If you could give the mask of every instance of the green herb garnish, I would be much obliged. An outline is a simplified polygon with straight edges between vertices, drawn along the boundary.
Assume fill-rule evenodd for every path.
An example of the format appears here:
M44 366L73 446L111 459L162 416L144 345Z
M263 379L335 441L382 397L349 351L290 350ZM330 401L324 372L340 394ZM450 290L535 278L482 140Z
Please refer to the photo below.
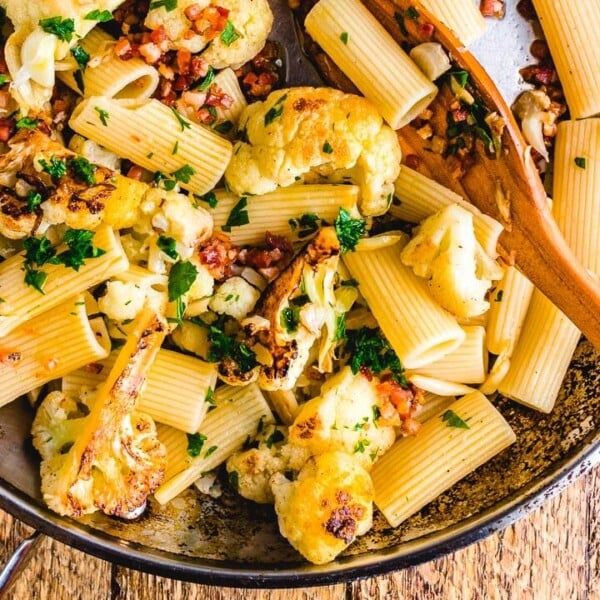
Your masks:
M71 168L76 177L82 181L90 185L95 184L95 172L97 167L91 163L84 157L77 157L68 161L68 167Z
M352 218L350 212L341 207L334 223L337 236L340 243L342 253L354 250L360 239L366 233L366 221L360 218L356 219Z
M103 126L108 126L109 112L99 107L94 107L94 110L98 113L99 117L100 120Z
M185 183L189 183L192 176L196 173L195 169L188 164L185 164L179 169L173 172L172 175L175 180Z
M42 196L38 193L33 190L29 190L27 197L27 205L29 213L35 212L40 205L42 201Z
M292 333L297 331L300 321L300 307L284 307L281 312L281 323L287 333Z
M185 131L185 129L187 129L191 128L191 124L183 118L176 108L172 107L171 108L171 109L179 124L181 128L181 131Z
M168 297L171 302L176 301L189 291L198 274L198 270L193 264L188 261L182 261L173 265L169 274L168 283Z
M105 22L112 21L113 17L112 13L108 10L101 10L95 9L97 10L93 10L84 16L84 20L91 20L99 22Z
M47 33L55 35L59 40L69 42L71 41L75 30L75 24L74 19L70 18L63 19L61 16L51 17L52 18L41 19L39 22L40 27Z
M179 257L176 247L176 243L175 239L167 236L160 235L158 238L157 243L158 248L173 260L177 260Z
M579 157L575 157L574 161L576 166L580 168L585 170L587 167L587 160L585 157L581 157L577 156Z
M449 427L465 429L471 429L467 422L457 415L454 411L450 410L446 410L441 416L442 421Z
M205 202L209 205L210 208L216 208L218 204L218 200L214 192L209 192L206 194L193 196L198 200Z
M235 28L233 24L230 20L227 20L226 25L222 32L220 34L220 39L225 46L230 46L234 42L242 36Z
M171 12L177 8L177 0L154 0L149 4L149 9L156 9L162 7L164 7L167 12Z
M343 44L347 45L348 44L349 36L348 32L342 32L340 35L340 40L341 40Z
M187 449L188 456L195 457L199 456L207 437L200 433L196 433L192 434L186 434L188 442Z
M101 257L106 251L100 248L94 246L92 242L95 232L81 229L70 229L66 231L63 241L69 248L56 256L58 262L77 271L79 270L80 266L84 265L86 259Z
M41 159L38 161L43 171L47 173L52 177L56 179L59 179L67 173L67 165L65 160L59 159L52 155L49 162L44 159Z
M215 325L210 325L209 339L211 346L206 359L210 362L220 362L225 359L230 359L234 361L242 372L247 372L257 366L256 354L245 344L226 334Z
M298 234L298 238L302 239L313 234L319 229L320 219L318 215L314 213L306 213L297 219L289 219L288 223L289 223L291 229L294 230L299 229Z
M80 69L83 71L85 70L90 59L90 55L86 52L82 46L76 44L70 51L73 57L77 63Z
M330 154L334 152L333 148L329 142L327 141L325 141L324 145L323 143L322 151L325 153Z
M206 75L202 81L198 85L194 86L201 91L207 91L215 79L216 74L212 66L209 66Z
M282 115L284 108L283 104L287 97L287 93L281 96L267 112L264 117L264 121L265 127L271 123Z
M225 224L220 228L226 232L231 232L231 227L238 226L242 226L247 224L250 222L248 212L246 209L247 205L247 198L243 196L232 209Z

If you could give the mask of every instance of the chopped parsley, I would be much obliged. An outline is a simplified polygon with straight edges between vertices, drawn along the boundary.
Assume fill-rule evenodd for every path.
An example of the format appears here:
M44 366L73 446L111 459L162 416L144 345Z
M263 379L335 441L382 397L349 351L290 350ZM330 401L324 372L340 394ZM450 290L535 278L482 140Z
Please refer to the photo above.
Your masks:
M415 7L411 6L406 10L406 17L410 19L411 20L417 20L420 15L418 11Z
M264 125L266 126L273 122L276 119L280 117L283 113L284 108L283 103L287 98L287 94L283 94L266 113L264 117Z
M91 20L99 22L105 22L112 21L113 17L112 13L108 10L101 10L95 9L90 12L84 16L84 20Z
M210 208L216 208L218 204L218 200L214 192L209 192L206 194L193 196L198 200L205 202L209 205Z
M47 279L47 275L42 271L34 269L26 264L25 267L25 271L24 282L31 287L32 287L41 294L46 294L43 290L44 285Z
M329 154L333 153L333 148L329 142L327 141L325 141L324 145L323 143L322 151L325 153Z
M344 339L346 334L346 329L345 314L340 314L342 315L337 315L336 320L336 328L334 340L337 341Z
M469 424L453 411L449 409L444 412L441 416L442 421L449 427L465 429L470 429Z
M55 179L59 179L67 173L67 165L65 160L59 159L52 155L49 162L44 159L40 159L38 162L44 172L48 173L49 175Z
M399 11L394 12L394 18L396 21L403 36L407 36L409 35L404 21L404 13Z
M351 279L344 280L340 282L340 286L345 287L357 287L359 286L359 282L355 279L353 278L349 278Z
M320 225L320 219L318 215L314 213L306 213L297 219L289 219L288 223L293 231L299 228L298 234L298 238L302 239L316 233Z
M214 395L214 389L210 387L207 391L205 398L205 402L211 406L212 408L216 408L216 403Z
M176 242L173 238L166 236L161 235L158 237L157 244L158 248L163 252L170 258L176 261L179 257L176 247Z
M168 283L168 297L171 302L175 301L181 298L184 294L188 292L195 280L198 274L198 270L193 264L188 261L181 261L173 265L169 274Z
M209 66L206 75L199 84L196 85L195 88L201 91L207 91L215 79L215 72L212 66Z
M503 300L503 296L504 290L499 290L498 293L497 293L494 301L496 302L500 302Z
M174 155L178 153L179 147L179 142L180 141L176 140L173 147L171 154Z
M33 190L29 190L27 197L27 208L30 213L35 212L40 205L42 201L42 196L38 193Z
M363 219L353 219L348 209L340 208L339 213L334 222L336 232L341 248L342 253L354 250L360 239L365 234L366 228L366 221Z
M214 125L213 129L217 132L224 135L229 133L233 129L234 125L232 121L228 120L222 122L215 125Z
M239 491L239 474L237 471L233 470L233 471L228 472L228 476L229 482L232 487L236 492Z
M196 433L192 434L186 434L188 442L187 449L188 455L195 458L200 455L202 449L207 437L200 433Z
M71 41L75 30L75 23L73 18L63 18L59 16L39 20L40 27L47 33L55 35L59 40L69 42Z
M172 107L171 108L171 109L179 124L181 128L181 131L185 131L185 129L187 129L191 128L191 124L183 118L176 108Z
M207 450L204 455L204 458L207 458L215 452L218 448L218 446L216 445L214 445L207 449Z
M84 71L90 59L90 55L87 53L83 47L79 45L75 45L70 51L73 57L82 71Z
M16 129L32 129L38 127L38 120L27 117L22 117L16 121Z
M213 324L209 326L209 340L211 343L211 347L208 353L207 360L210 362L220 362L225 359L231 359L237 364L242 372L247 372L257 366L256 354L245 344L226 334L218 327Z
M99 117L100 120L103 126L108 126L109 112L99 107L94 107L94 110L98 113Z
M363 327L359 329L346 330L346 338L345 351L349 356L349 362L352 372L355 374L364 369L376 376L387 370L392 374L394 380L404 386L407 384L404 374L404 368L400 360L380 330Z
M220 228L226 232L230 232L232 227L237 226L242 226L247 224L250 222L248 212L246 209L247 205L247 197L242 197L232 209L225 224Z
M66 231L63 241L69 248L57 255L56 260L66 266L78 271L80 266L84 265L86 259L101 257L106 251L94 246L92 242L95 232L81 229L70 229Z
M177 185L177 181L173 179L169 179L165 174L160 171L157 171L154 176L154 180L157 185L162 183L163 188L168 191L172 191Z
M300 307L286 307L282 309L281 314L280 320L282 325L287 333L292 333L297 331L300 321Z
M154 0L150 3L149 8L150 10L159 8L163 6L168 13L176 9L178 4L177 0Z
M177 170L172 173L172 177L177 181L185 183L189 183L192 176L196 173L195 169L188 164L184 164L181 168Z
M49 239L45 236L38 237L32 237L26 238L23 242L23 246L25 250L25 260L27 264L32 265L41 266L52 261L53 263L56 252Z
M68 166L73 172L78 179L90 185L95 184L95 172L97 167L91 163L84 157L77 157L68 161Z
M0 74L0 85L3 85L9 81L9 80L8 76L4 74Z
M448 75L453 78L460 87L464 89L468 83L469 77L469 73L464 70L459 70L455 71L451 71Z
M355 445L353 449L354 453L364 453L366 449L370 444L370 440L366 439L360 439Z
M222 32L220 34L220 40L225 46L229 46L241 37L241 35L235 28L233 24L230 20L227 20L226 25Z
M340 40L341 40L343 44L347 45L348 44L349 36L348 32L342 32L340 35Z
M283 432L279 429L275 429L272 434L265 439L265 443L269 449L276 443L281 442L285 440L285 436Z
M575 157L574 161L576 166L580 168L585 170L587 167L587 160L585 157L581 157L577 156L579 157Z

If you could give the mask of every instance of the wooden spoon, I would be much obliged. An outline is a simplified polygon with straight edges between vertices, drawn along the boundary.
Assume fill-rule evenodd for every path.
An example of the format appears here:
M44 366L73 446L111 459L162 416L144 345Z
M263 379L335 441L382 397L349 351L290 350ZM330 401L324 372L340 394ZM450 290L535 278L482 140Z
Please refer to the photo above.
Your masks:
M473 162L459 178L456 174L457 162L429 150L415 128L409 125L397 131L404 156L417 155L419 164L417 170L450 188L471 202L483 212L499 220L506 229L499 240L504 252L531 281L575 324L596 348L600 350L600 287L584 268L567 245L549 210L546 193L512 113L493 82L475 58L451 32L415 0L361 0L398 43L439 42L448 52L457 68L467 71L479 102L504 119L506 125L501 137L502 150L498 158L486 152L482 142L478 140ZM430 122L441 135L445 134L450 92L441 91L429 108L434 112ZM333 85L351 91L333 65L320 58L318 62L325 76Z

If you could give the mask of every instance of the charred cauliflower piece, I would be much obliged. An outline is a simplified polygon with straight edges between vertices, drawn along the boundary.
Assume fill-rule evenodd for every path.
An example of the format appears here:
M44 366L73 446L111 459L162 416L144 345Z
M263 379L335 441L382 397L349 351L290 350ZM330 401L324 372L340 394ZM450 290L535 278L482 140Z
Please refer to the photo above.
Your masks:
M184 49L194 53L203 52L202 57L208 64L217 69L228 67L237 68L251 59L261 51L270 32L273 22L273 15L267 0L220 0L216 1L198 0L179 0L175 8L169 10L162 5L149 11L144 24L152 30L163 26L171 49Z
M43 497L50 508L59 514L77 517L100 510L107 514L126 517L144 506L147 498L161 483L166 465L166 451L158 439L154 423L150 417L135 412L135 406L142 390L146 374L167 332L167 326L163 318L149 310L144 310L137 321L135 330L121 351L105 383L100 388L88 416L78 403L59 392L49 395L40 406L32 426L33 442L42 457L41 472Z
M102 220L106 203L117 187L111 180L115 173L107 168L93 165L37 130L24 130L11 139L9 152L0 156L0 233L10 239L24 238L34 233L41 224L63 224L76 229L95 229Z
M335 297L333 291L334 280L339 257L340 247L335 231L332 227L325 227L319 232L264 291L255 308L255 314L270 326L257 332L255 338L269 352L272 362L263 366L258 381L260 387L265 390L292 389L308 361L310 348L319 336L326 319L326 312L334 310ZM302 294L302 290L306 290L307 298L302 306L294 304L294 299Z
M457 205L450 205L423 221L417 233L406 246L402 252L401 259L404 264L412 268L417 276L427 278L430 291L439 304L454 315L463 318L469 318L483 314L489 307L489 303L485 298L493 280L501 279L503 274L501 267L487 255L475 237L472 214Z
M311 458L300 471L295 481L290 481L281 473L274 475L271 482L280 532L306 559L315 564L323 564L331 561L360 535L368 532L372 523L372 505L374 492L370 476L351 456L342 452L329 452Z
M321 178L333 182L351 182L360 186L361 194L359 208L364 215L380 215L386 211L393 195L393 183L399 174L401 153L395 132L385 124L375 108L364 98L328 88L314 88L302 87L274 91L265 101L250 104L241 116L239 129L243 138L235 146L232 159L225 173L229 188L240 195L262 194L297 183L300 179Z
M288 471L299 471L310 456L307 450L287 443L287 428L282 426L269 425L256 440L256 447L241 451L234 454L228 459L226 466L230 482L241 496L258 503L273 503L274 499L270 483L271 477L276 473L282 473Z
M359 372L355 376L349 366L332 377L322 386L320 396L313 398L303 405L294 422L290 427L289 438L290 443L309 450L312 455L330 451L341 451L351 455L365 470L370 470L373 462L395 442L395 429L391 426L385 425L380 418L381 410L381 403L376 387L378 380L374 379L370 381Z

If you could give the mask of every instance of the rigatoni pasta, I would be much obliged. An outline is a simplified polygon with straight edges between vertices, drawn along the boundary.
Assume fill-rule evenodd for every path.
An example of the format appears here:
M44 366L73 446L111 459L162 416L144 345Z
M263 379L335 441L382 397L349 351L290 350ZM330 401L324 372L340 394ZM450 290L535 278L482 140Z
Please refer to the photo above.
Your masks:
M515 441L516 436L506 421L483 394L478 391L465 396L425 423L417 436L400 440L375 464L371 473L375 489L375 503L392 526L397 526L459 480Z
M478 3L473 0L421 0L421 4L450 29L453 30L457 37L467 46L483 35L486 29L486 23L479 9Z
M320 0L306 17L305 24L308 33L324 50L361 91L379 110L381 114L393 129L398 129L412 120L431 102L437 93L437 87L424 76L418 68L365 7L357 0Z

